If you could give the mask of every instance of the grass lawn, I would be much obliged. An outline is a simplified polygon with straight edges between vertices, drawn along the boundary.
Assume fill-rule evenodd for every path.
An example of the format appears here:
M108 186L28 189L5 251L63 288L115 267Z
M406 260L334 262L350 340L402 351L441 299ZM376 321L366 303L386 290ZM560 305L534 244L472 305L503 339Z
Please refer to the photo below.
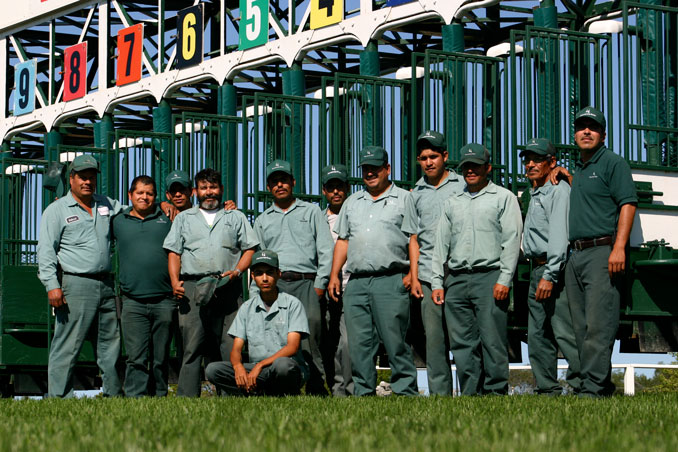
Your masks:
M0 451L31 451L160 450L197 452L204 450L284 450L297 451L320 450L344 451L457 450L577 451L678 450L678 393L593 400L584 400L573 397L552 398L533 396L458 398L406 398L322 399L311 397L268 399L205 398L197 400L177 398L156 399L4 400L0 401Z

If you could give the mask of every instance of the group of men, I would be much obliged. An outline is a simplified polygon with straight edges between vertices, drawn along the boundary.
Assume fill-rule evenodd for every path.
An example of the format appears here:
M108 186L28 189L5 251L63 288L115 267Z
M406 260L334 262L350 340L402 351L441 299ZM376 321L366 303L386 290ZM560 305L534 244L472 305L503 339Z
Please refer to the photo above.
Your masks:
M182 355L177 394L199 397L203 363L206 377L224 394L297 394L305 383L307 394L327 394L326 382L335 396L376 394L375 358L381 343L388 356L394 394L417 395L417 376L408 335L412 307L420 310L425 338L425 356L430 394L451 395L453 386L449 352L454 358L463 395L508 393L507 316L511 283L522 249L531 266L528 337L529 353L539 393L562 393L556 375L559 348L569 363L567 380L577 394L593 396L611 395L610 358L619 319L619 286L637 199L628 163L605 147L605 118L599 110L588 106L575 116L575 141L580 151L574 177L557 165L555 148L547 139L532 138L521 153L531 195L524 226L516 195L490 181L490 152L475 142L462 147L458 174L445 166L449 156L443 134L426 130L417 140L415 153L424 175L410 192L396 186L390 179L391 168L385 148L367 145L358 155L364 189L351 194L347 168L339 163L322 168L322 189L329 205L325 211L294 196L295 179L289 162L275 160L266 167L266 184L274 202L250 225L243 213L222 204L221 174L208 168L197 173L192 187L187 173L175 171L166 178L168 204L157 205L155 181L145 175L135 178L129 191L130 208L122 208L117 201L94 194L98 164L91 156L78 156L71 165L69 194L50 205L43 214L38 250L40 275L57 319L49 361L49 396L72 395L72 371L85 338L97 322L97 361L102 373L104 395L123 394L114 365L121 351L110 257L113 242L118 248L122 330L128 358L124 389L127 396L164 395L167 391L167 360L174 316L178 317ZM243 304L241 275L251 269L250 299ZM193 193L199 205L190 206Z

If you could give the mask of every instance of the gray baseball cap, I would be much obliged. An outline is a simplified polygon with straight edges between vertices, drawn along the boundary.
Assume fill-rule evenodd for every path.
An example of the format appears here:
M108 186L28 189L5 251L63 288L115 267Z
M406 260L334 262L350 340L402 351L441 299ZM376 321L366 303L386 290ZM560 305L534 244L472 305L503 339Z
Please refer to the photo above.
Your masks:
M520 157L522 157L526 154L531 152L539 155L543 155L556 156L556 150L552 143L548 139L542 138L533 138L528 141L526 145L526 149L520 152Z
M388 163L388 155L386 151L383 147L377 146L367 146L360 150L359 157L359 162L360 166L365 165L380 166L384 165Z
M76 157L75 158L70 165L70 170L78 172L90 169L93 169L99 172L99 164L95 158L92 155L84 154Z
M489 162L490 158L489 152L483 145L475 143L471 143L462 147L460 151L461 159L459 163L459 168L466 163L485 164Z

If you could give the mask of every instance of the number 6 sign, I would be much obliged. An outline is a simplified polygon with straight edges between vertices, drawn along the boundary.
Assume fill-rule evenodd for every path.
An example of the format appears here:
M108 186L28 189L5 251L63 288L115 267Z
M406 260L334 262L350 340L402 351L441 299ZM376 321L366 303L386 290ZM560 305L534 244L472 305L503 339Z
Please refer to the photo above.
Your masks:
M177 18L177 68L180 69L196 65L202 62L203 58L203 4L200 4L178 11Z
M269 23L268 18L268 8L269 10L268 0L240 0L240 6L241 16L239 32L239 49L243 50L265 44L268 40Z

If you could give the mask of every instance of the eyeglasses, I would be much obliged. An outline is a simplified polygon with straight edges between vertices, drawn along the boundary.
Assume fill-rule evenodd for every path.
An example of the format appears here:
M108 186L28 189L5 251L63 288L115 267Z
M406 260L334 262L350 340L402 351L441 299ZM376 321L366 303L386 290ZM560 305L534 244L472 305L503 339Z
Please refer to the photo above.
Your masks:
M542 163L550 160L550 156L534 155L530 156L527 156L522 159L524 165L526 165L531 161L535 163L536 164Z

